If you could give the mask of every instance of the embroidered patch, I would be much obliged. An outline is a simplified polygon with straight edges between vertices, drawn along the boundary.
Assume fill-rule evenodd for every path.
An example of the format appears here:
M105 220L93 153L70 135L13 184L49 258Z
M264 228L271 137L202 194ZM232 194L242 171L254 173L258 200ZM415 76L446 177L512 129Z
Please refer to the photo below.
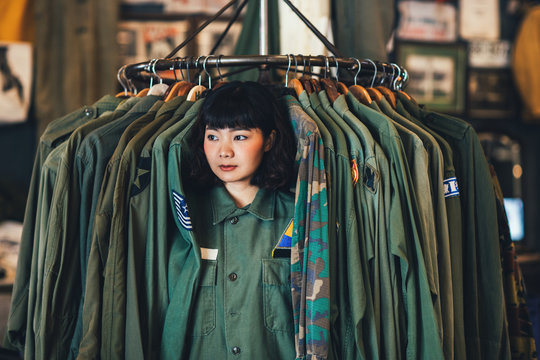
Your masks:
M356 185L359 179L359 173L358 166L356 160L353 159L351 162L351 166L352 176L353 187Z
M443 182L445 197L446 198L450 197L459 196L459 191L457 179L456 177L452 177L452 178L445 179Z
M371 192L375 193L377 190L377 184L379 176L377 171L370 166L371 165L366 165L364 169L364 184Z
M172 194L174 202L176 213L177 218L182 227L188 231L192 231L192 225L190 217L187 209L187 205L185 200L180 194L173 190L172 189Z
M137 172L134 180L131 187L131 191L130 196L132 197L142 192L150 182L151 157L140 157L137 167Z
M282 234L278 243L274 248L272 252L272 258L285 258L290 257L291 253L292 237L294 219L291 219L287 226L285 230Z

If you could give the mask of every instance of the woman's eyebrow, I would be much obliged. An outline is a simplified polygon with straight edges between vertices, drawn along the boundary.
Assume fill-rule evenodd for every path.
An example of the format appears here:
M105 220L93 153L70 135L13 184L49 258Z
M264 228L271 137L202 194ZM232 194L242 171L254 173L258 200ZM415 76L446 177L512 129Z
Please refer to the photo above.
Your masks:
M206 130L216 130L214 131L229 129L227 130L236 131L249 131L253 128L244 127L242 126L232 127L226 127L220 128L213 126L206 126Z

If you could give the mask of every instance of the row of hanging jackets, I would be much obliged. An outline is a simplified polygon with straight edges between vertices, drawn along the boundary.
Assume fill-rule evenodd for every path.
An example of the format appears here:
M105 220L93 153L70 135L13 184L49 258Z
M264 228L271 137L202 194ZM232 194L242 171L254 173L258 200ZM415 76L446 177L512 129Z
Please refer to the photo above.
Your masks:
M499 236L503 216L497 217L497 204L491 174L474 129L462 120L421 108L404 92L381 93L371 90L374 100L359 86L344 87L331 81L293 80L280 101L290 118L297 141L294 222L291 245L291 298L297 359L479 359L510 358L511 351L503 290ZM201 255L192 232L182 175L189 169L189 150L185 140L205 96L195 99L189 91L193 86L181 82L164 95L158 90L130 97L109 95L50 123L40 139L33 170L7 332L7 344L22 351L27 359L124 359L181 358L189 345L190 330L185 324L201 274Z

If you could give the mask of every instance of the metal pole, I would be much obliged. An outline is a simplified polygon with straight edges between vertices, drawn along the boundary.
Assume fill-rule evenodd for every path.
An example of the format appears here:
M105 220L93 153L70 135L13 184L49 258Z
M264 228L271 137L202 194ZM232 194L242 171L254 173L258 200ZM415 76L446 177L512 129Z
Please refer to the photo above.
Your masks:
M259 54L262 55L269 55L268 36L269 32L268 31L268 0L260 0L260 21Z

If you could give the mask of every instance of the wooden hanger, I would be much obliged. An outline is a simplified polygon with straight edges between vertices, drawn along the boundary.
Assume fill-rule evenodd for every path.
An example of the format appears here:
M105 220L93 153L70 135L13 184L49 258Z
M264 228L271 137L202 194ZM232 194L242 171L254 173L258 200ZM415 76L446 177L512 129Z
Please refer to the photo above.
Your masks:
M369 106L372 102L373 101L370 95L366 89L362 86L361 85L357 85L357 78L362 68L361 62L358 59L354 58L354 59L358 64L358 70L354 78L354 85L350 86L349 87L348 89L355 97L357 99L363 104L367 106Z
M131 92L127 91L120 91L122 92L118 92L115 96L117 98L128 97L132 97L135 95Z
M301 78L300 80L303 85L303 89L304 88L308 95L310 95L313 91L311 83L309 79L305 79Z
M382 86L377 86L376 89L380 91L384 96L388 102L389 102L393 109L396 109L397 103L396 96L389 88Z
M287 87L292 88L295 92L298 97L304 90L304 88L299 79L293 78L288 82Z
M338 81L337 84L337 89L339 93L345 95L347 94L349 90L345 84L341 82Z
M181 87L187 82L183 80L176 82L172 85L169 88L166 94L165 93L165 97L164 101L167 102L171 100L178 95L178 92Z
M190 82L185 82L182 86L178 91L177 96L187 96L187 95L191 89L195 86L195 84Z
M314 92L318 94L322 89L321 90L321 86L318 80L313 78L311 78L310 81L310 83Z
M202 92L206 90L206 87L201 85L195 85L195 86L191 88L187 96L187 101L191 101L193 102L199 99L199 98L202 93Z
M320 80L320 83L326 92L331 103L334 103L335 101L339 96L338 89L335 81L334 81L330 79L324 78Z
M348 89L346 85L344 83L340 82L338 78L339 74L339 63L336 57L332 56L330 57L334 59L336 67L336 79L334 80L330 79L332 83L336 88L337 89L337 93L340 94L346 95L348 93ZM326 68L327 74L329 71L329 67L328 58L326 58L327 60Z
M363 86L359 85L353 85L348 88L348 89L355 97L357 99L363 104L369 106L372 102L373 101L369 93Z
M377 104L382 100L383 96L381 92L375 88L371 88L371 87L366 89L372 99L375 100Z
M398 90L398 93L402 94L406 99L412 102L416 105L418 105L417 101L411 96L405 92L401 90Z
M146 88L137 93L136 97L142 97L146 96L150 89L148 88Z

